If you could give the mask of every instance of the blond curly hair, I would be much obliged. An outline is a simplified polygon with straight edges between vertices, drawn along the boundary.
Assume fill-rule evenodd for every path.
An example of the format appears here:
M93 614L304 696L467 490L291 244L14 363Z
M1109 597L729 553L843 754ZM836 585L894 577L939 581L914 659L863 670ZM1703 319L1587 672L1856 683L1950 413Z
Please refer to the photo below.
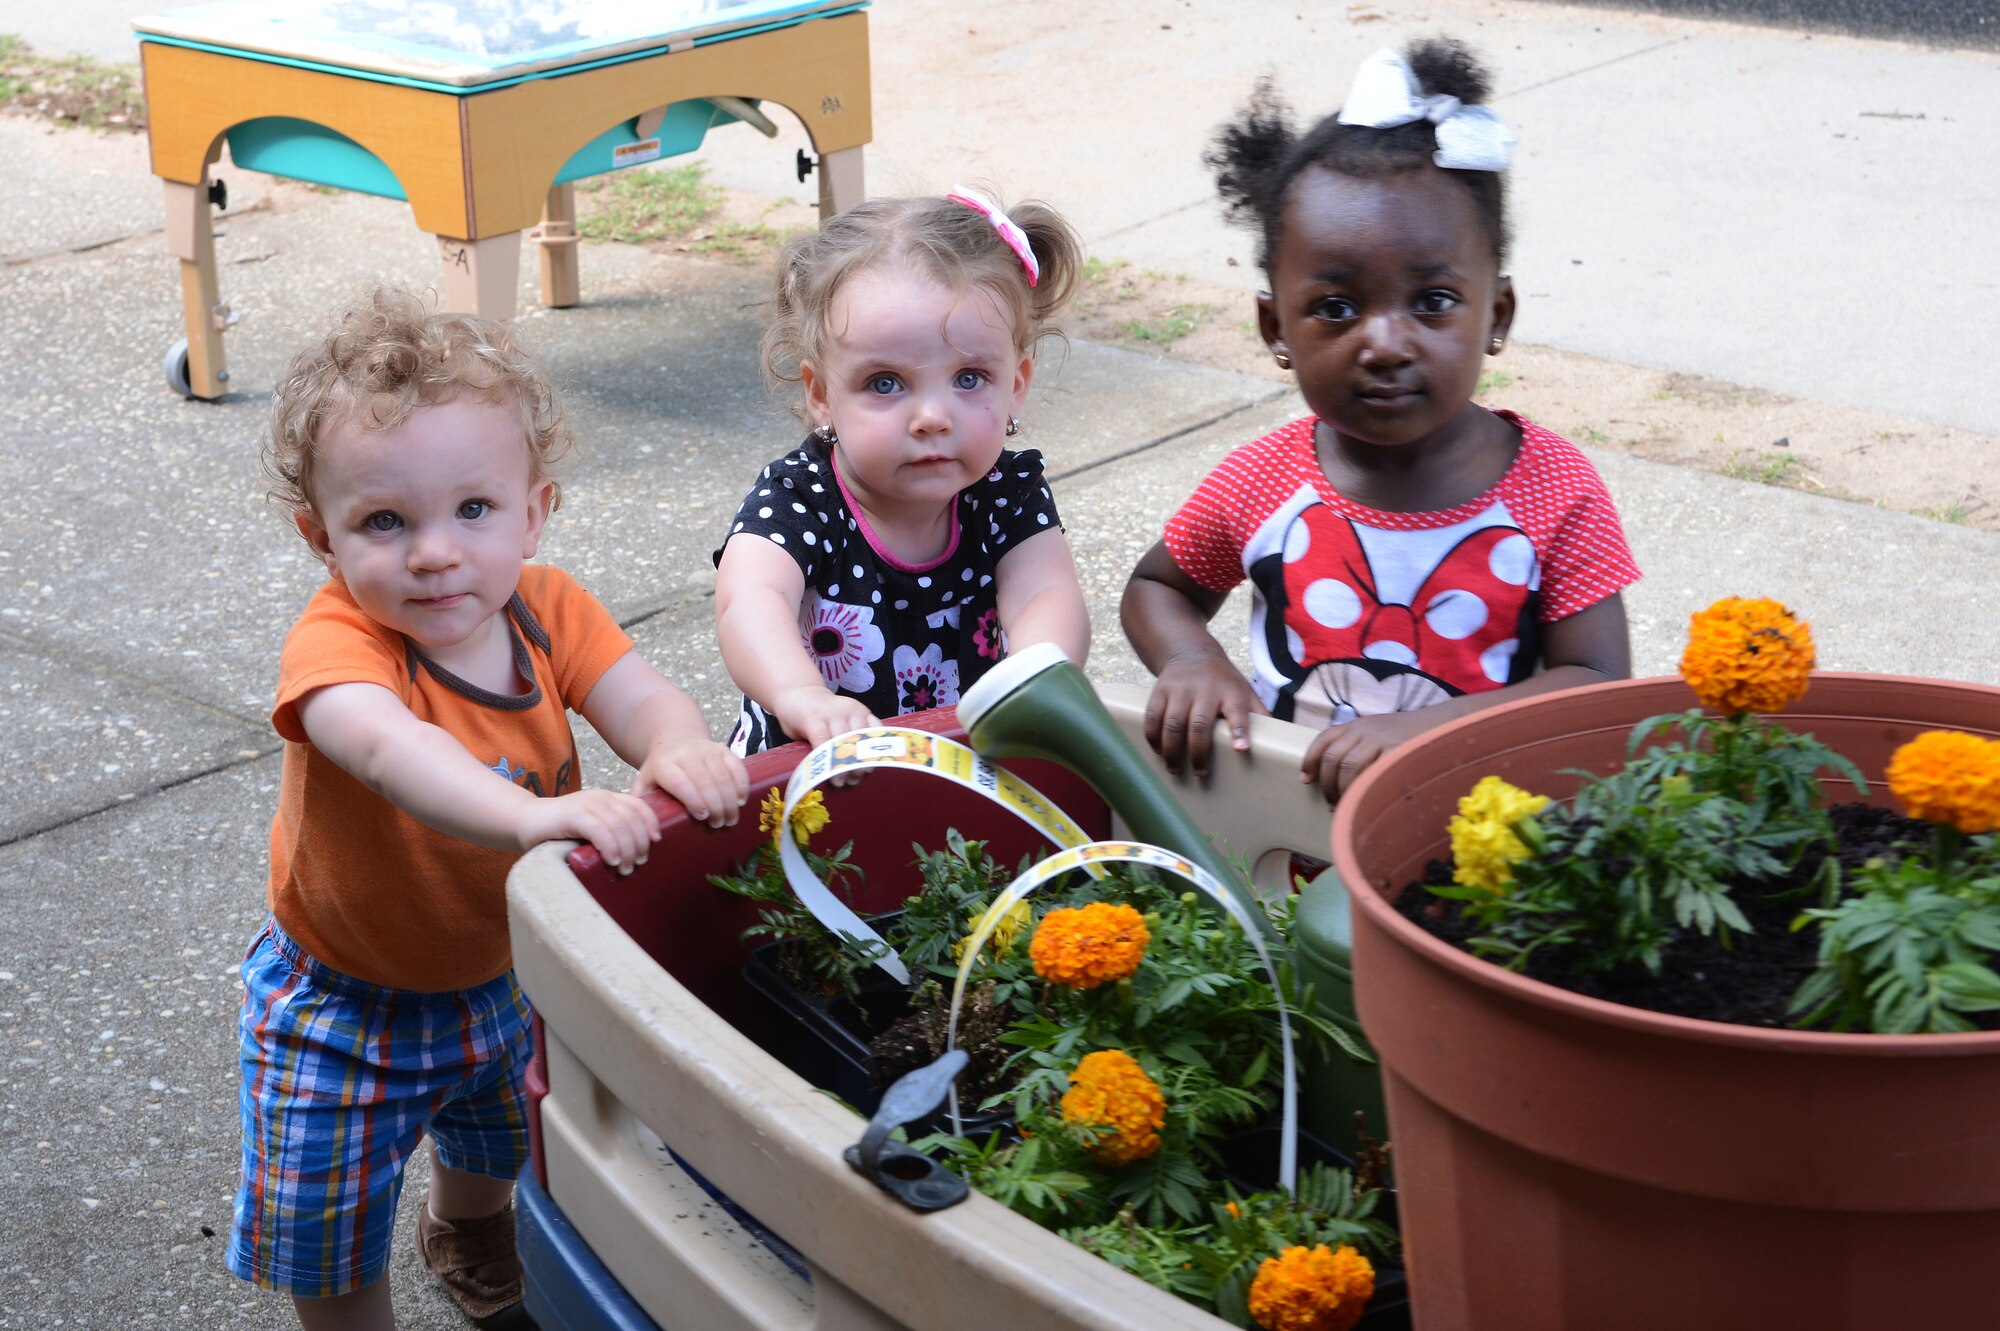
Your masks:
M471 315L436 311L408 290L385 286L339 312L328 336L296 356L275 393L270 433L261 457L273 500L293 513L312 511L314 461L330 429L349 421L372 433L394 429L420 407L442 404L467 393L514 409L519 416L535 479L552 479L574 454L575 442L553 383L511 326ZM555 505L560 506L560 484L553 485Z

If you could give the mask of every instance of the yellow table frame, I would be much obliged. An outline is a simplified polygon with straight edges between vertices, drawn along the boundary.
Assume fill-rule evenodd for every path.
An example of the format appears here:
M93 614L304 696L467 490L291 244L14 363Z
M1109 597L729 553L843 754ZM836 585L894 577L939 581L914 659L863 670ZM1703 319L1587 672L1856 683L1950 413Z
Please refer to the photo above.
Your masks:
M576 303L574 215L570 186L550 184L569 157L608 127L673 102L716 95L775 102L799 116L819 156L819 208L824 220L863 199L862 149L872 136L867 14L856 12L572 73L558 73L486 92L450 94L151 41L141 43L154 170L164 181L169 248L179 261L192 396L215 399L228 390L222 338L230 317L219 296L208 175L230 127L259 117L282 116L312 121L349 137L379 157L402 183L419 228L437 238L443 269L443 307L501 319L513 316L519 279L522 233L542 222L541 277L544 304Z

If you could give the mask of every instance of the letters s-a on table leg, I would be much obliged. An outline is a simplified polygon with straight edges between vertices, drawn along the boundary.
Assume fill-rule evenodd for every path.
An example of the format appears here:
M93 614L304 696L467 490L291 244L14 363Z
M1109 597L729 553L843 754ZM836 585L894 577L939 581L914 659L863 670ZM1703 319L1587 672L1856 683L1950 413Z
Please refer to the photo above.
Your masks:
M193 396L206 399L220 398L226 391L227 372L223 353L223 331L228 317L220 302L207 172L197 185L163 179L168 247L179 261L187 349L187 391Z
M500 320L512 319L517 307L522 234L516 231L474 240L460 239L441 235L436 237L443 269L442 309Z

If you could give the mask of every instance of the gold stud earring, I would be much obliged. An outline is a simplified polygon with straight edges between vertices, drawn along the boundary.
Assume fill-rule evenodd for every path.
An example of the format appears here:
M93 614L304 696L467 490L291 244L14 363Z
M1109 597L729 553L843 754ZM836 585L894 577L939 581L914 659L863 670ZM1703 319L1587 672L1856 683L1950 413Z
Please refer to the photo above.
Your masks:
M1293 365L1292 359L1286 352L1276 352L1273 357L1276 364L1281 370L1290 370Z

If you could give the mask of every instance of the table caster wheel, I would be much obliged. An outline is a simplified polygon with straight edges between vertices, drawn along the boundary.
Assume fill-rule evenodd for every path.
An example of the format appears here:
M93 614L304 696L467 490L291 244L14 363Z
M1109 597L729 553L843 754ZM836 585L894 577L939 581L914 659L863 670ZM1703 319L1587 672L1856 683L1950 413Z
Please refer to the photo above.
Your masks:
M176 340L167 350L163 362L163 370L168 386L179 395L190 399L194 396L191 386L189 364L189 344L186 338Z

